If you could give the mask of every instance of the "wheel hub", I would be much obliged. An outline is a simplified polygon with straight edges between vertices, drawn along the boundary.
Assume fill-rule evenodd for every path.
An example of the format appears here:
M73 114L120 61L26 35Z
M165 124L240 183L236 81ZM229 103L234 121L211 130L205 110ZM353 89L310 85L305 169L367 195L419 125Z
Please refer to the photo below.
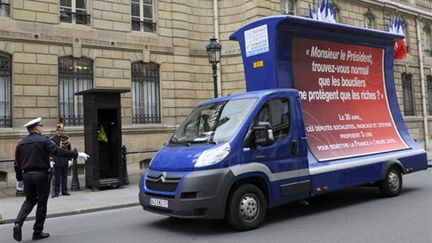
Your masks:
M248 221L254 221L257 216L259 212L259 206L258 201L255 195L251 194L246 194L241 198L239 208L241 217L245 220Z
M400 179L396 172L391 171L389 174L388 179L389 188L394 192L395 192L399 189L400 183Z

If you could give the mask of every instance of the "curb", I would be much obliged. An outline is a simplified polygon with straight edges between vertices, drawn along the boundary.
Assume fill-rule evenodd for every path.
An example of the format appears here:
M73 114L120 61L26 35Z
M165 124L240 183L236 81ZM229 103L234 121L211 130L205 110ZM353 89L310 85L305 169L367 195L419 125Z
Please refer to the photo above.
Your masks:
M118 205L108 206L98 208L84 209L82 210L78 209L74 211L55 213L51 214L47 214L46 218L53 218L66 216L83 214L88 213L111 210L130 207L138 206L141 205L137 202L135 203L131 203ZM2 220L0 217L0 225L5 224L10 224L15 222L15 218L13 219L6 219ZM35 216L30 216L26 218L26 221L33 220L35 219Z

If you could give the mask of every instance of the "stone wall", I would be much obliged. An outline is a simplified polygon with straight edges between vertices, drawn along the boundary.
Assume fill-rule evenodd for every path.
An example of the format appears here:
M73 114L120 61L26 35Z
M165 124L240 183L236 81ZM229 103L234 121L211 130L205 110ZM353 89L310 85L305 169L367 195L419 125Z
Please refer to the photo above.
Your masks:
M29 21L43 23L50 23L54 24L59 22L58 11L59 13L59 5L57 0L13 0L11 6L12 11L11 12L11 18L18 20Z
M213 87L205 46L208 40L213 34L212 3L207 1L196 1L192 3L183 3L183 1L155 1L155 14L158 28L155 33L131 31L130 20L130 1L90 1L88 12L91 16L90 25L79 25L59 22L59 1L18 1L12 2L10 17L0 17L0 51L10 54L12 58L13 100L13 128L0 128L0 159L12 159L16 143L27 134L22 124L35 117L43 116L47 136L54 134L54 127L58 119L58 58L68 56L89 58L93 61L94 79L94 87L131 87L131 63L136 61L153 62L160 65L161 108L162 124L132 124L132 101L131 93L122 94L122 103L123 141L130 151L138 151L159 149L170 137L175 128L197 103L212 97ZM72 136L73 146L83 151L83 141L82 126L66 127L67 133ZM145 153L129 157L132 174L139 172L138 162L149 157ZM0 164L0 170L12 171L12 163Z

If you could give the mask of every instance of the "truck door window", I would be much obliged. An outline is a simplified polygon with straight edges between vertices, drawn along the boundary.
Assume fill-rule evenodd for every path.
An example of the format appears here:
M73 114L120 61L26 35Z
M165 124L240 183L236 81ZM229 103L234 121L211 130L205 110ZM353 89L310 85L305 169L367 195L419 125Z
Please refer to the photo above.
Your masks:
M269 106L267 103L261 110L258 116L258 120L257 118L256 124L258 124L258 122L271 122L270 119L270 115Z
M263 107L257 117L255 121L255 126L261 121L265 121L270 122L273 131L273 135L276 141L280 140L284 138L288 135L289 131L290 124L289 113L289 103L288 99L274 99L267 102Z

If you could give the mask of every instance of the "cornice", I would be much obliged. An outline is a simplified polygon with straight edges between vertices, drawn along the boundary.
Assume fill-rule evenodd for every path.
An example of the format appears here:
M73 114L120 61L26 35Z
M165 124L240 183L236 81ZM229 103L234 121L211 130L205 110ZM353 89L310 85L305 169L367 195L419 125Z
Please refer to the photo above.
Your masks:
M72 47L77 38L81 47L88 48L111 50L128 51L140 51L147 50L151 53L158 54L174 55L174 48L170 46L153 45L149 43L142 43L114 42L110 41L87 38L69 37L65 36L48 34L44 33L38 33L20 32L0 30L0 41L22 42L26 43L43 44L63 46L68 46Z

